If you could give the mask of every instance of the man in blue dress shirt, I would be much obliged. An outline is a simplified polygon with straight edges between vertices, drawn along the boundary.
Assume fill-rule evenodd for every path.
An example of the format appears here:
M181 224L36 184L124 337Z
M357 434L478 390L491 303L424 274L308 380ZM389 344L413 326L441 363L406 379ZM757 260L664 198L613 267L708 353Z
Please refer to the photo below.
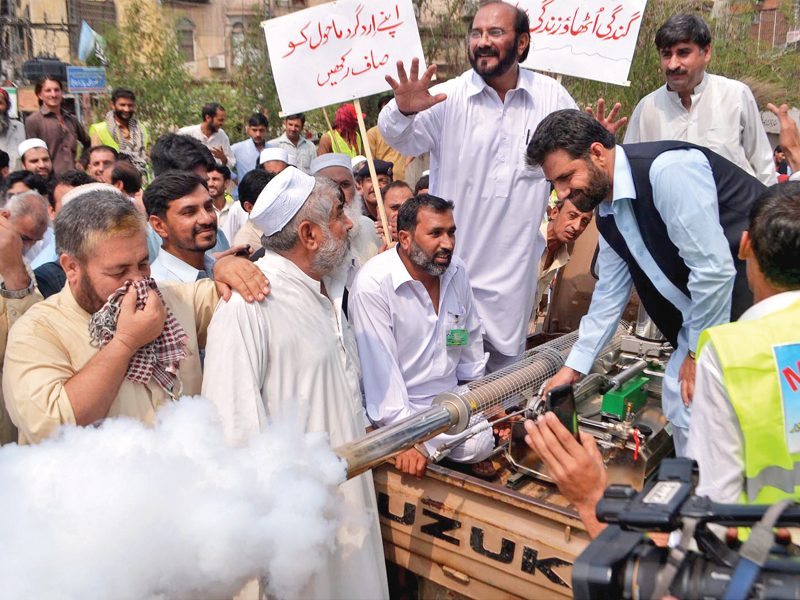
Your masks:
M236 160L236 181L241 182L244 176L250 171L257 168L260 154L263 149L273 147L266 140L268 129L268 118L262 114L253 113L250 118L248 123L247 132L250 138L232 145L232 150ZM238 200L238 188L233 189L233 197Z
M562 369L549 381L548 388L577 381L581 375L588 373L597 354L611 338L635 284L641 300L653 320L675 349L664 374L662 401L665 417L671 422L677 455L684 455L689 426L690 406L694 386L695 352L701 331L736 318L753 303L742 262L737 257L740 235L747 227L747 216L756 197L765 189L763 184L737 166L709 150L684 142L657 142L617 146L613 137L588 114L575 110L561 110L542 120L526 152L530 167L541 167L560 199L570 199L582 212L597 207L597 225L600 232L598 263L599 277L588 313L581 321L579 337Z

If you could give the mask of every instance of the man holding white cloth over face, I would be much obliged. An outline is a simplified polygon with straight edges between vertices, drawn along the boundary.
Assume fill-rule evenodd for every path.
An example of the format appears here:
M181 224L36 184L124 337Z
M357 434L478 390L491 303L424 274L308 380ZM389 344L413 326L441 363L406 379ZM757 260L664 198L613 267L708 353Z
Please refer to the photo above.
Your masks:
M286 169L271 180L260 194L249 217L264 233L265 255L255 263L266 273L270 273L271 293L268 301L248 306L238 294L218 307L209 329L206 362L215 366L205 374L202 392L217 405L226 435L230 443L241 443L274 419L301 418L306 432L327 431L333 448L365 433L366 418L361 402L359 366L355 343L341 308L347 271L339 268L350 255L348 233L353 225L346 215L344 197L336 184L325 178L315 179L296 169ZM388 599L388 588L372 473L366 473L339 486L348 506L369 517L369 528L359 547L352 543L338 544L324 571L304 588L301 598Z

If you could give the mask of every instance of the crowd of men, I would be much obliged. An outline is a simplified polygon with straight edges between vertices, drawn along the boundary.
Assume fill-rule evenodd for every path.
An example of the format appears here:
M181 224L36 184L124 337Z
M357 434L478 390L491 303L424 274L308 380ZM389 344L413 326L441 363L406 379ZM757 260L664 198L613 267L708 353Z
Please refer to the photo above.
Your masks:
M790 394L800 386L800 270L800 183L777 183L778 170L800 174L800 135L786 108L769 105L782 124L780 161L774 155L747 85L705 72L712 53L709 26L697 15L675 15L662 26L655 39L666 83L633 109L622 146L616 143L619 106L582 110L555 79L519 68L530 47L529 18L511 4L489 0L476 12L468 34L469 72L430 88L435 68L399 64L376 124L362 141L353 105L343 105L317 147L303 135L305 115L287 115L282 136L268 141L268 117L254 112L247 124L248 139L232 145L224 130L226 111L218 102L203 106L200 122L153 140L137 118L135 92L116 88L104 119L87 130L63 106L62 82L46 77L35 86L41 107L22 124L8 117L9 96L0 90L0 156L5 162L0 228L0 355L0 443L36 444L64 425L91 425L122 414L151 424L159 405L199 392L216 404L228 441L238 445L277 418L302 418L307 432L326 431L334 447L427 408L437 394L515 363L525 350L529 328L558 269L568 263L575 242L594 220L600 233L597 287L566 365L547 386L578 382L613 334L635 284L641 302L674 349L663 379L663 406L678 452L700 462L700 491L718 500L753 502L799 496L795 474L800 467L800 428L788 420L800 412ZM527 424L528 442L544 459L563 494L574 503L592 535L601 529L593 510L605 484L605 469L591 435L575 440L551 414ZM357 552L334 552L327 569L309 588L308 597L387 598L388 592L372 479L369 472L341 486L348 501L370 515L369 532ZM492 453L502 432L486 428L449 454L480 476L493 476ZM452 437L444 433L397 456L396 466L405 473L422 477L432 451ZM388 225L385 237L375 187L363 158L364 142L370 144ZM413 158L428 154L431 172L405 182ZM778 380L782 368L794 369L788 390Z

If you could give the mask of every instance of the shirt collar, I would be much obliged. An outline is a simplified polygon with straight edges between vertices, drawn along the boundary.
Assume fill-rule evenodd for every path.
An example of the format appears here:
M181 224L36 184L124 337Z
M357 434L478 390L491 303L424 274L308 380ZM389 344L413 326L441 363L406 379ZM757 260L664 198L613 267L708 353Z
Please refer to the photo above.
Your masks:
M389 268L391 275L394 289L396 290L402 285L410 281L415 281L401 259L396 245L390 252L389 264ZM447 270L440 278L441 291L443 291L458 269L458 267L451 260L451 265Z
M56 116L55 112L51 110L44 104L42 104L39 108L40 111L42 115L49 116L47 115L52 115ZM65 113L62 112L63 114L67 114Z
M604 201L599 205L599 216L603 217L613 213L613 205L617 200L624 199L634 200L636 197L636 191L629 162L622 146L616 144L615 149L612 199L611 203Z
M62 305L74 311L88 322L92 315L90 314L79 305L72 292L71 288L71 284L67 282L61 292L58 293L59 301Z
M157 260L167 269L178 277L181 282L195 282L200 271L177 257L161 248L158 255ZM204 269L209 277L213 280L213 267L216 261L215 259L207 254L204 254Z
M693 99L701 95L708 85L709 81L708 73L704 72L703 78L699 84L695 88L691 95L692 99ZM670 90L665 83L664 88L668 96L672 101L680 103L681 101L680 97L678 93ZM692 102L692 107L694 104Z
M525 92L533 99L531 92L533 80L536 75L531 71L519 67L518 79L516 85L509 93L519 90ZM473 70L470 70L470 78L467 84L467 96L470 97L478 94L489 88L485 80Z
M310 277L297 266L294 262L275 252L270 250L265 250L264 256L256 262L265 273L269 273L273 269L277 269L298 280L307 287L318 295L321 295L321 282Z
M787 308L796 302L800 301L800 290L794 290L777 294L769 297L754 305L748 309L740 316L739 320L742 321L754 320L778 311Z

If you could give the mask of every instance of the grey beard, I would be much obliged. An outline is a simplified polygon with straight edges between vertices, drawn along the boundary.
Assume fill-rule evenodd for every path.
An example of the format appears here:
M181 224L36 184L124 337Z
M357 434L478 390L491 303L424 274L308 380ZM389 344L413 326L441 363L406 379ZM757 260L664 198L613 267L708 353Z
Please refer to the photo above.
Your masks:
M324 231L325 239L321 245L313 261L313 269L318 273L327 274L333 271L343 264L349 254L350 248L350 239L349 235L341 242L335 239L332 233L326 227Z
M356 204L355 197L350 203L346 205L344 211L347 217L349 218L353 225L348 235L351 240L356 238L362 229L362 224L360 218L362 214L360 207Z
M433 262L433 258L429 257L419 245L412 238L409 254L409 258L413 264L431 276L442 276L449 268L451 260L448 260L447 264L443 265L437 264Z
M8 130L10 125L10 121L8 111L0 113L0 135L5 136Z

